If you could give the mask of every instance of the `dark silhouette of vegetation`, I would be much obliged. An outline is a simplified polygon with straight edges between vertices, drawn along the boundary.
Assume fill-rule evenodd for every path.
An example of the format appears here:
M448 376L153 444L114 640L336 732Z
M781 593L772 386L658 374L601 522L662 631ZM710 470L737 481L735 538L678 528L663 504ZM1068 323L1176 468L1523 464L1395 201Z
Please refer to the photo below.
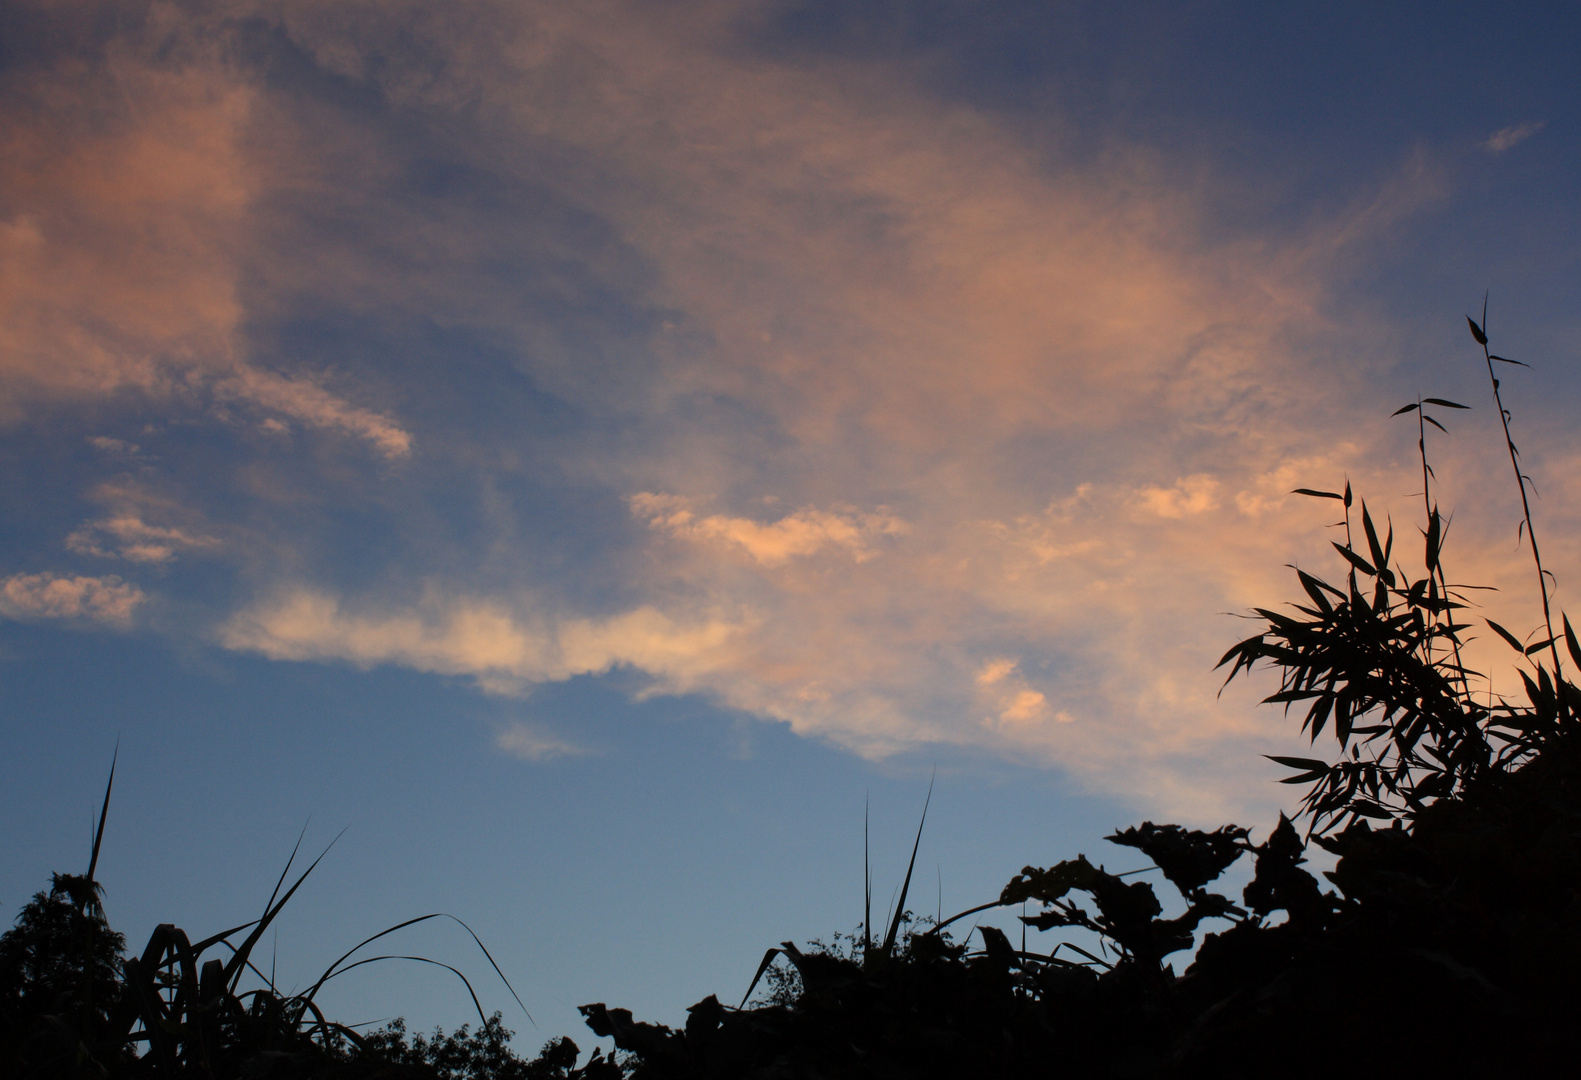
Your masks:
M1499 698L1462 657L1470 632L1468 587L1452 584L1441 560L1447 521L1434 500L1425 431L1459 403L1424 397L1396 412L1416 414L1423 478L1422 570L1413 576L1396 557L1393 526L1382 529L1349 489L1298 493L1342 504L1344 579L1339 587L1298 569L1304 601L1285 611L1256 609L1262 628L1224 655L1231 680L1261 665L1279 672L1281 686L1266 702L1304 709L1303 728L1315 745L1326 732L1339 744L1337 758L1275 758L1298 771L1284 782L1309 785L1298 824L1284 817L1261 843L1239 825L1204 831L1145 823L1107 838L1147 856L1178 895L1180 913L1167 918L1152 885L1113 874L1082 856L1047 868L1025 867L987 907L1037 903L1023 922L1040 930L1081 930L1098 941L1092 950L1065 939L1046 953L1016 947L1000 929L978 927L972 947L949 936L958 915L908 939L907 947L799 949L789 942L770 955L794 966L754 1008L729 1009L711 997L694 1006L682 1031L636 1022L623 1010L584 1006L589 1026L629 1052L637 1080L703 1077L934 1077L1049 1075L1165 1077L1568 1075L1581 1048L1574 1020L1581 997L1573 981L1581 956L1581 691L1563 674L1559 642L1581 671L1581 645L1566 618L1554 633L1549 589L1494 364L1483 325L1470 321L1485 358L1522 497L1521 536L1529 543L1543 591L1543 625L1534 642L1483 619L1517 654L1526 701ZM1254 871L1238 902L1208 887L1247 854ZM1338 856L1326 890L1304 866L1308 841ZM1167 959L1193 948L1205 923L1213 926L1182 974Z
M1281 678L1266 702L1300 710L1309 740L1335 739L1335 759L1276 757L1307 790L1300 813L1259 839L1237 824L1208 831L1145 822L1105 838L1144 855L1174 892L1169 917L1152 883L1109 871L1083 854L1050 867L1024 867L995 899L948 919L916 922L905 908L916 850L882 940L870 933L871 881L859 934L769 950L739 1007L709 997L691 1007L682 1029L647 1023L601 1003L581 1007L588 1026L620 1051L578 1067L575 1043L555 1039L531 1062L514 1056L498 1013L473 1030L408 1038L401 1022L364 1036L324 1019L307 995L235 991L250 948L305 875L269 905L228 960L197 961L226 934L190 946L179 930L161 926L143 956L117 964L122 941L105 924L94 877L58 876L0 941L0 992L6 1069L18 1076L281 1076L679 1080L1075 1076L1079 1077L1569 1076L1581 1047L1574 1018L1581 1003L1581 691L1562 669L1562 650L1581 672L1581 644L1564 615L1555 633L1550 592L1494 363L1515 363L1487 352L1486 312L1470 329L1484 353L1523 502L1519 536L1529 544L1542 592L1542 624L1528 639L1481 619L1517 656L1525 700L1502 698L1463 659L1473 628L1469 588L1450 581L1442 559L1446 522L1433 497L1426 429L1459 403L1423 397L1397 411L1416 419L1423 480L1422 570L1410 573L1397 555L1392 524L1379 525L1350 491L1299 490L1343 507L1340 585L1297 570L1304 599L1285 610L1255 609L1260 629L1224 655L1229 681L1264 666ZM1046 953L983 925L956 941L949 929L977 911L1030 904L1024 926L1061 935ZM1226 871L1249 856L1253 875L1237 899L1211 889ZM1309 842L1337 857L1326 886L1305 867ZM1179 974L1170 959L1197 950ZM766 997L748 1001L765 978Z
M466 930L515 998L515 992L476 935L460 920L442 913L420 916L374 934L338 958L304 994L285 995L250 962L252 949L329 849L286 886L301 843L292 851L260 918L195 942L170 923L157 926L141 956L124 957L124 937L109 928L100 899L102 888L95 876L114 779L113 762L85 876L55 874L50 892L36 894L0 940L0 1075L68 1080L149 1077L230 1078L234 1077L452 1080L498 1076L504 1080L619 1080L621 1069L597 1052L578 1070L578 1047L568 1039L554 1040L531 1062L513 1056L499 1012L487 1018L471 985L458 969L425 957L385 955L350 959L366 946L411 925L437 918L451 918ZM479 1013L480 1028L408 1040L401 1021L366 1036L326 1018L313 999L330 979L362 965L393 959L439 965L460 977ZM248 971L265 984L243 992L239 984ZM221 947L229 955L204 960L205 954ZM230 939L246 932L239 946Z

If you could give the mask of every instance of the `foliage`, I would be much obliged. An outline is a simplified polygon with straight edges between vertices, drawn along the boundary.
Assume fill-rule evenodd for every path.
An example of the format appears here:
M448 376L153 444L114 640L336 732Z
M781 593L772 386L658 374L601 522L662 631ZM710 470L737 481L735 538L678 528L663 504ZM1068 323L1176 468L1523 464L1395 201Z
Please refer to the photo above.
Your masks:
M1057 1067L1086 1076L1167 1077L1550 1075L1572 1066L1581 1045L1572 1020L1581 999L1573 978L1581 956L1581 692L1561 670L1560 643L1581 671L1581 645L1566 618L1557 634L1519 462L1494 365L1483 326L1470 322L1482 347L1522 500L1521 536L1529 542L1542 593L1543 624L1531 642L1486 619L1486 626L1518 652L1525 702L1492 696L1485 676L1465 666L1470 588L1450 583L1442 559L1446 520L1433 499L1426 433L1455 402L1425 397L1397 411L1416 419L1423 480L1422 571L1412 576L1396 557L1393 526L1380 529L1363 503L1356 521L1353 493L1301 489L1298 493L1343 504L1343 588L1297 570L1305 600L1289 612L1255 609L1265 628L1225 654L1231 680L1263 663L1279 671L1281 686L1268 703L1305 707L1303 727L1315 745L1326 730L1339 742L1339 759L1275 758L1299 771L1284 782L1311 785L1302 805L1306 836L1287 817L1259 844L1239 825L1207 832L1145 822L1107 838L1145 854L1179 895L1181 913L1167 919L1153 885L1114 874L1081 855L1047 868L1025 867L994 901L940 922L900 952L888 948L800 950L788 942L764 958L793 966L764 1003L732 1010L710 997L692 1007L684 1030L635 1022L626 1010L585 1006L588 1025L630 1053L633 1080L703 1078L1040 1076ZM1078 928L1098 937L1097 953L1064 940L1047 953L1016 949L1001 930L980 926L976 951L949 938L948 925L983 908L1030 902L1042 907L1022 921L1039 930ZM1207 887L1247 854L1255 874L1237 902ZM1338 857L1326 891L1304 865L1309 838ZM1183 974L1166 959L1191 948L1208 922L1214 925Z
M436 913L409 920L370 937L336 960L306 993L285 996L250 963L251 950L324 855L285 887L297 852L287 861L261 918L193 943L185 932L169 923L157 926L141 956L123 958L124 938L107 925L95 872L114 779L113 763L87 875L55 875L51 891L35 895L0 941L0 1065L5 1076L107 1080L124 1077L412 1078L416 1080L472 1080L495 1076L515 1080L613 1080L621 1070L597 1053L582 1069L576 1069L577 1047L568 1039L555 1040L532 1062L514 1057L507 1046L511 1037L497 1012L476 1030L407 1041L400 1021L367 1037L324 1017L313 998L332 977L366 963L397 959L436 964L424 957L351 957L365 946L409 925L447 916ZM243 992L238 984L248 970L266 985ZM224 947L229 957L203 960L206 951ZM470 983L452 966L440 964L460 977L477 1005ZM472 934L497 974L492 956ZM238 946L230 938L245 932Z
M359 1050L363 1059L385 1062L410 1069L413 1075L443 1080L616 1080L624 1074L619 1066L596 1049L588 1063L579 1069L575 1066L580 1050L570 1038L562 1037L547 1041L536 1059L528 1060L516 1056L508 1046L514 1033L504 1027L501 1014L496 1011L473 1033L466 1024L448 1036L438 1028L430 1038L417 1033L408 1043L404 1021L398 1019L367 1036Z
M1536 641L1523 640L1493 620L1481 620L1520 656L1525 704L1494 698L1488 675L1468 669L1461 656L1468 629L1466 587L1449 584L1441 558L1446 522L1431 494L1433 475L1426 450L1426 426L1446 430L1426 408L1464 410L1464 405L1438 398L1422 398L1395 411L1417 418L1425 517L1422 575L1413 579L1398 561L1391 570L1394 534L1391 524L1383 541L1364 503L1360 515L1367 548L1358 551L1352 528L1353 496L1348 482L1341 493L1300 488L1296 493L1343 502L1345 543L1333 545L1348 565L1344 590L1297 570L1310 603L1294 605L1295 615L1257 608L1267 628L1228 650L1219 666L1230 665L1230 680L1263 661L1281 670L1281 689L1264 701L1286 706L1309 701L1302 727L1315 743L1329 724L1341 751L1340 761L1279 757L1274 760L1302 771L1283 782L1311 784L1303 803L1317 827L1362 819L1412 818L1434 800L1494 788L1572 726L1581 707L1581 692L1563 673L1558 645L1561 636L1572 659L1581 670L1581 645L1565 617L1562 635L1554 631L1549 590L1552 575L1544 569L1531 517L1528 488L1493 364L1519 363L1490 353L1484 328L1468 318L1473 337L1482 348L1524 511L1518 531L1528 541L1538 577L1543 623Z
M110 1010L117 999L124 937L110 928L97 901L97 890L83 888L85 878L56 874L49 892L38 892L22 910L13 929L0 937L0 1044L5 1062L14 1068L30 1062L42 1071L56 1071L96 1062L95 1048L86 1045L78 1033L101 1030L110 1023ZM98 1050L113 1063L126 1057Z

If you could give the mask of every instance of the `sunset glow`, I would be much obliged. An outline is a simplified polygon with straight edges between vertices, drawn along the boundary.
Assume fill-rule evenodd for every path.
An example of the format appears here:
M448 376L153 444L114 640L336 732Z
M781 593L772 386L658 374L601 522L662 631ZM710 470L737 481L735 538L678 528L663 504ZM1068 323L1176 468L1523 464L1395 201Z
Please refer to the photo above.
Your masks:
M313 895L314 928L282 928L279 957L295 979L388 922L440 908L467 918L502 959L542 1026L523 1046L577 1027L576 1004L609 999L671 1023L703 993L740 994L766 946L849 928L860 916L862 806L871 792L888 877L936 765L939 779L924 850L944 909L983 902L1025 862L1100 848L1099 831L1143 819L1261 824L1293 801L1262 753L1302 753L1297 727L1212 668L1245 627L1228 616L1295 597L1291 565L1336 578L1331 508L1290 491L1352 484L1416 557L1422 497L1415 427L1389 413L1425 394L1470 404L1428 447L1454 525L1445 557L1453 577L1488 587L1486 614L1518 621L1535 591L1482 359L1463 322L1484 303L1498 349L1533 365L1505 381L1559 604L1581 612L1581 293L1574 8L1436 12L1429 28L1361 4L1273 10L1239 5L482 1L458 5L270 0L58 4L21 0L0 29L0 438L6 475L0 585L8 908L86 856L82 827L119 738L121 761L103 871L109 911L133 942L162 920L205 932L252 916L305 820L317 844L350 825ZM437 975L416 998L346 979L342 1012L456 1024L471 1006Z

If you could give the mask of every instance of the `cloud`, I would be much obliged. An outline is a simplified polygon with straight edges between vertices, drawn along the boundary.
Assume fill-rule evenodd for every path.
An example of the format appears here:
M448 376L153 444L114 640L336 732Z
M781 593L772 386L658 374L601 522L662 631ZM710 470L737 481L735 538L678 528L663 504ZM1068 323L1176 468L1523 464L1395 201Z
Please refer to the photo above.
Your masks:
M1019 691L999 714L999 719L1002 724L1019 724L1028 722L1041 717L1045 712L1047 702L1044 694L1029 689Z
M160 564L173 562L179 554L216 554L226 546L221 539L207 532L200 516L167 497L162 497L133 482L119 481L99 484L91 494L94 500L109 507L111 512L104 517L84 523L66 537L65 545L71 552L105 558L118 558L133 562ZM164 519L164 524L150 523L149 517Z
M107 453L127 455L136 455L141 449L137 444L122 440L104 436L93 436L88 439L89 444L102 451Z
M527 725L518 723L500 732L495 741L497 747L507 753L526 761L539 762L561 757L586 755L589 751L585 748L555 736L544 733Z
M134 610L148 599L141 589L113 575L103 577L65 576L45 572L33 574L16 574L0 581L0 615L10 619L26 621L41 619L82 619L117 627L130 626Z
M308 589L297 589L239 612L220 629L220 641L228 648L258 652L278 660L345 660L363 667L392 663L434 673L475 676L487 690L511 692L526 684L608 671L621 665L637 668L663 680L666 687L680 692L694 687L698 673L716 665L740 628L718 618L682 624L648 606L600 619L573 617L556 620L520 616L499 603L472 598L428 596L418 606L383 612L350 612L332 595Z
M285 218L279 235L305 252L282 290L361 312L421 312L486 336L535 384L590 417L618 417L621 438L579 448L578 475L622 499L648 532L638 554L606 568L624 614L593 614L568 601L495 600L462 570L443 580L417 564L385 596L288 585L229 620L222 641L283 659L336 659L469 676L493 691L626 665L648 672L659 690L689 690L873 757L930 746L975 746L1064 769L1098 787L1205 808L1217 797L1192 770L1231 740L1267 738L1217 698L1211 667L1237 628L1215 616L1280 594L1284 562L1322 547L1309 514L1284 500L1291 487L1326 483L1366 448L1351 436L1368 325L1337 326L1326 313L1328 281L1440 187L1418 159L1346 211L1278 239L1215 233L1203 198L1149 148L1115 142L1095 159L1031 141L1009 121L932 96L901 66L868 59L760 56L737 37L751 5L479 5L454 22L399 4L342 9L286 3L267 13L319 67L374 93L393 114L456 124L464 171L490 190L530 190L562 214L598 223L595 257L541 230L504 234L498 212L469 214L462 202L404 202L381 184L433 148L377 141L313 113L313 188L380 237L360 247ZM558 309L617 295L640 326L615 349ZM572 301L524 314L521 283L580 258L594 285L557 284ZM526 597L548 593L550 576L523 553L515 567ZM474 437L520 452L509 435L468 431ZM439 581L435 596L412 601L412 582ZM514 278L479 269L500 261L527 268ZM510 560L495 537L486 560Z
M10 79L5 132L0 135L0 200L9 216L0 220L0 422L19 420L33 404L138 400L158 408L203 409L205 397L283 414L310 426L332 429L365 441L386 458L401 458L410 451L410 435L388 416L344 401L306 375L282 376L255 367L249 359L243 278L248 274L257 201L268 183L254 143L263 110L258 88L220 56L218 39L155 4L141 26L112 41L100 66L66 62L37 82Z
M842 548L859 563L877 555L871 544L882 538L902 535L909 529L904 520L883 512L862 514L852 511L822 511L809 507L768 523L721 515L697 516L686 498L640 493L629 498L634 515L647 519L651 527L676 537L696 542L723 541L740 549L761 565L776 566L798 556L810 556L828 547Z
M149 525L136 516L116 516L88 523L67 537L66 546L73 552L104 557L117 557L134 562L165 563L174 560L177 550L198 551L219 547L217 538L186 533L180 529Z
M72 534L74 551L158 562L232 543L240 518L270 536L245 567L258 592L214 631L223 645L285 660L388 664L470 679L490 693L627 666L648 673L650 692L693 692L869 756L959 745L1058 768L1096 787L1209 811L1234 778L1210 762L1272 744L1238 699L1218 700L1211 666L1239 628L1217 614L1284 595L1287 562L1319 559L1328 519L1287 492L1350 475L1388 491L1412 490L1406 469L1369 468L1378 322L1332 310L1333 292L1380 237L1443 189L1422 157L1341 211L1261 235L1216 226L1210 176L1106 132L1099 154L930 90L907 60L763 53L749 39L765 9L753 4L594 3L481 3L443 14L424 4L233 3L212 21L188 10L116 40L104 64L42 77L35 97L57 103L4 135L0 278L0 409L133 402L169 420L245 414L259 459L230 463L163 505L116 500ZM400 483L322 484L277 463L288 434L304 428L351 439L400 469ZM365 361L309 363L295 346L319 327L373 327ZM558 483L631 516L556 518L520 493ZM490 412L529 393L553 406L550 424ZM380 344L416 328L444 345L389 357ZM253 54L266 37L292 58L276 68Z
M1176 519L1202 514L1217 509L1219 505L1218 495L1219 481L1206 473L1179 479L1172 488L1146 487L1138 490L1137 497L1141 509L1160 517Z
M1546 121L1529 121L1497 131L1482 144L1484 149L1491 153L1497 154L1505 152L1541 131L1546 125Z
M975 682L980 686L991 686L1002 681L1005 677L1015 670L1019 662L1011 659L999 658L986 662L976 676Z
M214 389L220 400L237 400L279 412L309 426L334 430L363 439L387 459L395 460L408 456L411 451L412 436L387 416L353 406L307 378L288 378L244 366L234 375L216 382ZM266 419L263 424L279 432L278 421Z

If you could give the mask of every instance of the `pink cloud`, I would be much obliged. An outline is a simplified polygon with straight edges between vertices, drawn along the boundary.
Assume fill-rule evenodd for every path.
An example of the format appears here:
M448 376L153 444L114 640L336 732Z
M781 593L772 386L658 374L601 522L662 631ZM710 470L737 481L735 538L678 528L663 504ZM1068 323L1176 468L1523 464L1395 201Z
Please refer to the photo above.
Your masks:
M1231 741L1269 749L1267 726L1238 699L1220 702L1211 664L1240 627L1218 615L1288 594L1288 561L1322 564L1327 520L1287 494L1349 474L1370 491L1414 491L1410 467L1373 421L1382 321L1364 312L1330 313L1332 287L1377 240L1441 189L1423 156L1343 209L1272 236L1220 233L1199 185L1150 148L1113 140L1094 158L922 89L911 71L870 59L749 56L733 36L756 5L593 2L577 4L235 4L229 14L262 16L328 71L376 91L390 108L464 133L478 173L539 190L598 223L642 271L633 285L604 250L576 253L662 324L607 361L523 306L509 276L476 269L501 249L496 216L403 203L379 187L404 166L400 153L330 107L273 94L200 44L225 32L193 16L184 66L162 66L127 47L113 73L134 105L95 125L76 119L115 97L103 72L50 84L64 111L9 136L0 305L8 408L136 393L170 411L228 404L279 437L301 426L345 435L392 462L411 455L411 432L352 388L248 356L243 326L303 298L354 313L410 312L482 334L539 386L595 416L631 418L652 440L578 455L577 474L625 498L650 531L642 554L609 570L633 602L615 615L500 600L467 570L393 567L387 594L343 595L326 567L294 566L220 627L224 644L281 659L384 663L471 677L493 691L630 665L672 692L694 691L872 757L935 744L969 745L1065 769L1095 785L1213 813L1230 779L1191 768ZM115 506L84 528L79 548L158 560L219 528ZM531 585L544 570L497 536L471 554ZM1464 564L1501 584L1517 580L1519 561L1481 553ZM329 235L299 205L327 206L353 227ZM713 401L733 407L699 420L676 405ZM489 431L505 460L520 456L509 436Z
M268 177L249 146L261 107L258 91L219 61L212 44L181 65L157 65L123 41L116 44L104 69L61 71L31 87L31 109L14 109L0 139L0 192L12 216L0 222L0 421L18 418L32 401L90 402L133 393L161 408L199 406L204 393L362 439L388 459L410 452L410 435L388 416L350 404L308 378L276 375L251 366L239 330L246 310L239 289L255 226L252 209Z
M0 615L17 620L58 619L75 620L80 619L120 627L130 626L134 612L146 599L146 594L138 587L112 575L103 577L67 576L44 572L33 574L19 574L0 580Z

